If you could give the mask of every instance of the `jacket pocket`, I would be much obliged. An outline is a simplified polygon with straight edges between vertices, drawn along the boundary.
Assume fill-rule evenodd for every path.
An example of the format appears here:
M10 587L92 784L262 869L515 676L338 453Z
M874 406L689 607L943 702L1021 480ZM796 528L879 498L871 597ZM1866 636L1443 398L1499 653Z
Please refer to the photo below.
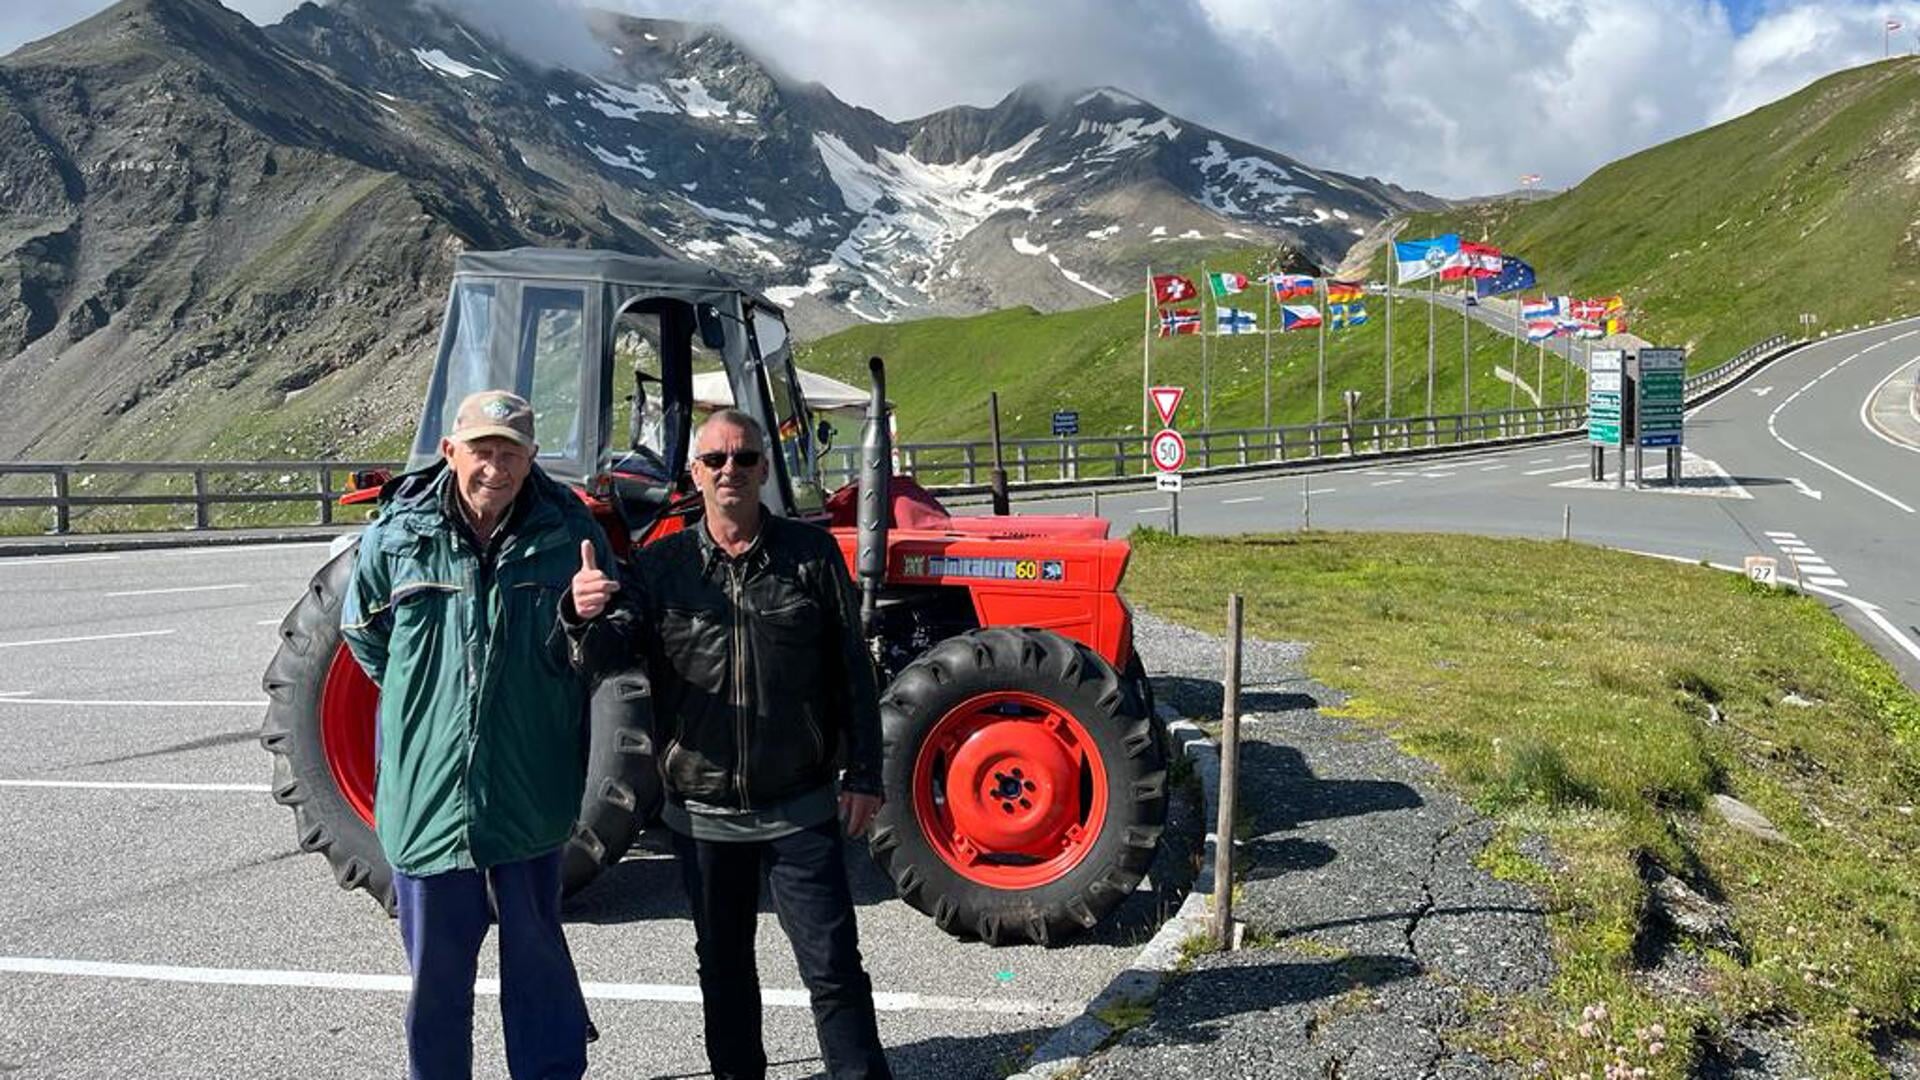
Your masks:
M506 618L507 622L506 647L512 650L530 650L538 656L541 669L552 676L572 678L574 674L562 649L564 643L555 639L553 632L556 625L559 599L568 586L544 581L517 582L508 590Z

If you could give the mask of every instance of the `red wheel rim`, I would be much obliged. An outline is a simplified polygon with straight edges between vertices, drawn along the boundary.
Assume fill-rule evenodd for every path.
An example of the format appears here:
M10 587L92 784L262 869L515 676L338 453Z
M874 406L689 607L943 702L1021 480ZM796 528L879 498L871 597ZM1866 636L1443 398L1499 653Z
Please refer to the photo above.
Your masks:
M943 715L920 747L913 769L913 801L924 836L946 864L969 881L999 889L1026 889L1053 882L1077 866L1100 836L1109 796L1102 758L1087 730L1070 712L1041 696L1015 691L998 691L970 698Z
M322 749L331 775L341 795L367 825L373 826L376 762L375 739L379 691L343 644L337 651L327 671L320 707Z

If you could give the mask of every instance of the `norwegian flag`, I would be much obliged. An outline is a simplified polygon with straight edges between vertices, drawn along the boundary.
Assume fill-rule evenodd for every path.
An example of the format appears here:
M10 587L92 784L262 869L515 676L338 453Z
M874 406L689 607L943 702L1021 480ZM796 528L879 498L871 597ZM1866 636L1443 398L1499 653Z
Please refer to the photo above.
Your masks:
M1182 275L1154 275L1151 280L1156 304L1165 304L1190 299L1199 294L1197 288L1192 280ZM1198 317L1196 313L1196 327Z
M1199 310L1181 308L1159 312L1159 325L1158 336L1163 338L1179 335L1198 335L1202 330L1201 314Z

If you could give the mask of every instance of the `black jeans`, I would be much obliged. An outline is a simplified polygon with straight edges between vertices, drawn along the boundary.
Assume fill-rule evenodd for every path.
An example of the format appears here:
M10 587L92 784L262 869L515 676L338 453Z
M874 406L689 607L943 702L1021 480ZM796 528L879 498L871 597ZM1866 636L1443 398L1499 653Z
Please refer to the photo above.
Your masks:
M793 948L803 982L809 990L816 1031L828 1075L835 1080L892 1080L878 1035L870 979L862 969L854 911L845 871L839 821L831 820L776 840L732 843L697 840L674 833L674 841L695 924L707 1056L716 1080L763 1080L767 1067L761 1024L761 1002L754 948L760 880L764 872L780 923Z

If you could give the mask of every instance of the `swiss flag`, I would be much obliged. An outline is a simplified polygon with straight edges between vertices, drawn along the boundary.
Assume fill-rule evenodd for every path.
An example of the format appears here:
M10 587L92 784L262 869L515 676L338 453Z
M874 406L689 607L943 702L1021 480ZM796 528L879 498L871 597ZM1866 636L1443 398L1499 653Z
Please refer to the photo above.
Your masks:
M1155 275L1152 279L1153 289L1156 303L1165 304L1189 299L1197 295L1197 286L1189 279L1180 275Z

